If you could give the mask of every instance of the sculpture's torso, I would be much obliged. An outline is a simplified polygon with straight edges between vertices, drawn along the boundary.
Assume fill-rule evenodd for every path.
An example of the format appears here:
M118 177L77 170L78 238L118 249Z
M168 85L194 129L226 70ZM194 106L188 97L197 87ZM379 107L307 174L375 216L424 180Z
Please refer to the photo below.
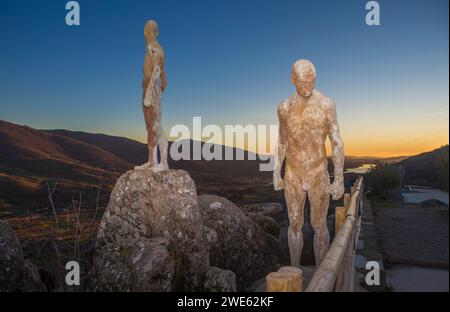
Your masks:
M164 52L162 48L156 40L153 40L147 43L147 51L145 57L143 71L143 82L142 80L143 94L142 103L144 107L144 114L148 128L155 134L159 131L161 119L161 98L163 89L162 86L163 82L162 71L164 64Z
M324 103L325 96L315 90L310 98L303 98L296 94L287 100L285 106L287 110L285 119L286 135L287 140L286 145L286 176L300 180L305 191L319 178L328 175L325 143L328 132L327 107Z
M144 64L143 79L142 85L144 93L144 96L150 80L155 74L155 70L159 70L158 78L160 78L161 73L161 69L164 63L164 52L162 48L156 40L147 43L147 52L145 56Z

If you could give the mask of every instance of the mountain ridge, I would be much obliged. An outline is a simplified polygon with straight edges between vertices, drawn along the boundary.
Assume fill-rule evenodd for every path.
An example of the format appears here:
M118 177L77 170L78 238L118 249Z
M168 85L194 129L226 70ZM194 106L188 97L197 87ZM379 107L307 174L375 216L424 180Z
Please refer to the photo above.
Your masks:
M74 196L87 192L86 201L94 201L99 188L105 190L104 201L109 199L108 194L118 177L135 166L146 162L148 152L146 144L128 138L61 129L49 130L39 130L0 120L0 203L0 214L3 208L18 211L48 207L47 197L48 189L47 183L53 185L58 182L58 200L62 207L70 203ZM241 150L245 156L245 160L190 160L175 161L169 158L169 166L173 169L182 169L188 171L196 183L198 193L214 194L228 198L237 203L278 199L282 197L281 192L275 192L271 185L272 171L260 172L259 167L261 162L256 154ZM346 157L345 168L353 168L377 159ZM215 146L222 149L222 156L227 149L232 149L235 156L239 149L225 146ZM189 139L190 153L192 157L194 142ZM332 172L332 162L329 158L329 172ZM249 155L255 156L256 160L248 159ZM205 142L200 142L200 147L204 146Z

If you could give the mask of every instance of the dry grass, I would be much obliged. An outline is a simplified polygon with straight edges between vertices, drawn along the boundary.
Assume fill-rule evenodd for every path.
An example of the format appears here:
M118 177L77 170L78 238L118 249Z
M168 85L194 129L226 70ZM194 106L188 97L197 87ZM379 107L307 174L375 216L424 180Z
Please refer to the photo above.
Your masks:
M99 201L101 189L99 188L97 194L97 200L94 207L83 207L83 200L81 192L78 197L72 199L72 205L63 210L57 209L53 197L58 185L56 182L53 186L47 185L48 193L49 213L45 214L39 214L9 218L7 220L14 229L20 240L24 250L25 256L31 260L42 271L44 271L46 276L50 276L51 281L46 284L53 291L64 291L68 290L65 282L65 264L69 261L77 261L80 265L82 272L82 279L86 276L89 270L94 243L98 228L100 218L103 214L104 208L99 207Z

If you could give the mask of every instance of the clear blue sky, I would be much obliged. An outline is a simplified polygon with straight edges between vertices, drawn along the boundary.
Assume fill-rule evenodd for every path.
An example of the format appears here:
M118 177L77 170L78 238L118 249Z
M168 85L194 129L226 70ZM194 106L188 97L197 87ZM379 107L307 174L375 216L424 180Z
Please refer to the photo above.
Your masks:
M44 129L61 128L121 135L141 140L145 139L145 128L141 110L141 91L142 68L145 50L143 27L147 19L155 19L159 24L159 40L165 51L168 86L163 98L163 115L165 129L176 123L191 124L193 115L202 116L204 123L229 124L276 124L276 105L295 91L289 81L290 67L295 60L306 57L315 63L318 73L317 88L333 98L336 103L343 135L351 154L413 154L416 140L426 141L426 149L448 141L449 62L448 0L411 0L379 1L381 9L381 26L371 28L365 24L365 0L327 1L238 1L228 0L158 1L80 0L81 26L71 27L65 25L65 1L33 1L13 0L0 2L0 119Z

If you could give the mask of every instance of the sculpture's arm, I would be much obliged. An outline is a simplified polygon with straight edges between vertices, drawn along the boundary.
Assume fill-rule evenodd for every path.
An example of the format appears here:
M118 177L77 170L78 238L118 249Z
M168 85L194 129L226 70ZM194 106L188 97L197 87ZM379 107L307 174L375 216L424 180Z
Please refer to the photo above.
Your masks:
M328 131L328 135L331 143L332 149L332 158L334 166L334 180L332 186L331 184L330 192L334 200L338 199L343 195L344 191L344 180L343 173L345 156L344 155L344 145L340 135L337 119L336 109L335 105L331 99L326 98L324 103L327 111Z
M156 41L152 41L152 43L148 45L148 49L151 61L154 64L153 69L155 65L159 65L160 70L161 84L160 82L161 92L163 92L164 91L167 85L166 73L165 68L165 55L163 50L159 43Z
M275 155L273 178L273 184L275 190L279 190L283 189L283 180L281 177L281 170L285 156L287 139L286 130L286 120L288 103L284 102L279 105L278 109L279 129L279 136L278 141L276 146Z
M164 58L163 59L161 69L161 91L163 92L165 89L167 85L166 73L165 69Z
M164 91L167 85L166 73L165 68L165 54L163 49L160 45L158 41L157 44L159 53L158 58L158 63L160 63L161 75L161 92L165 92Z

